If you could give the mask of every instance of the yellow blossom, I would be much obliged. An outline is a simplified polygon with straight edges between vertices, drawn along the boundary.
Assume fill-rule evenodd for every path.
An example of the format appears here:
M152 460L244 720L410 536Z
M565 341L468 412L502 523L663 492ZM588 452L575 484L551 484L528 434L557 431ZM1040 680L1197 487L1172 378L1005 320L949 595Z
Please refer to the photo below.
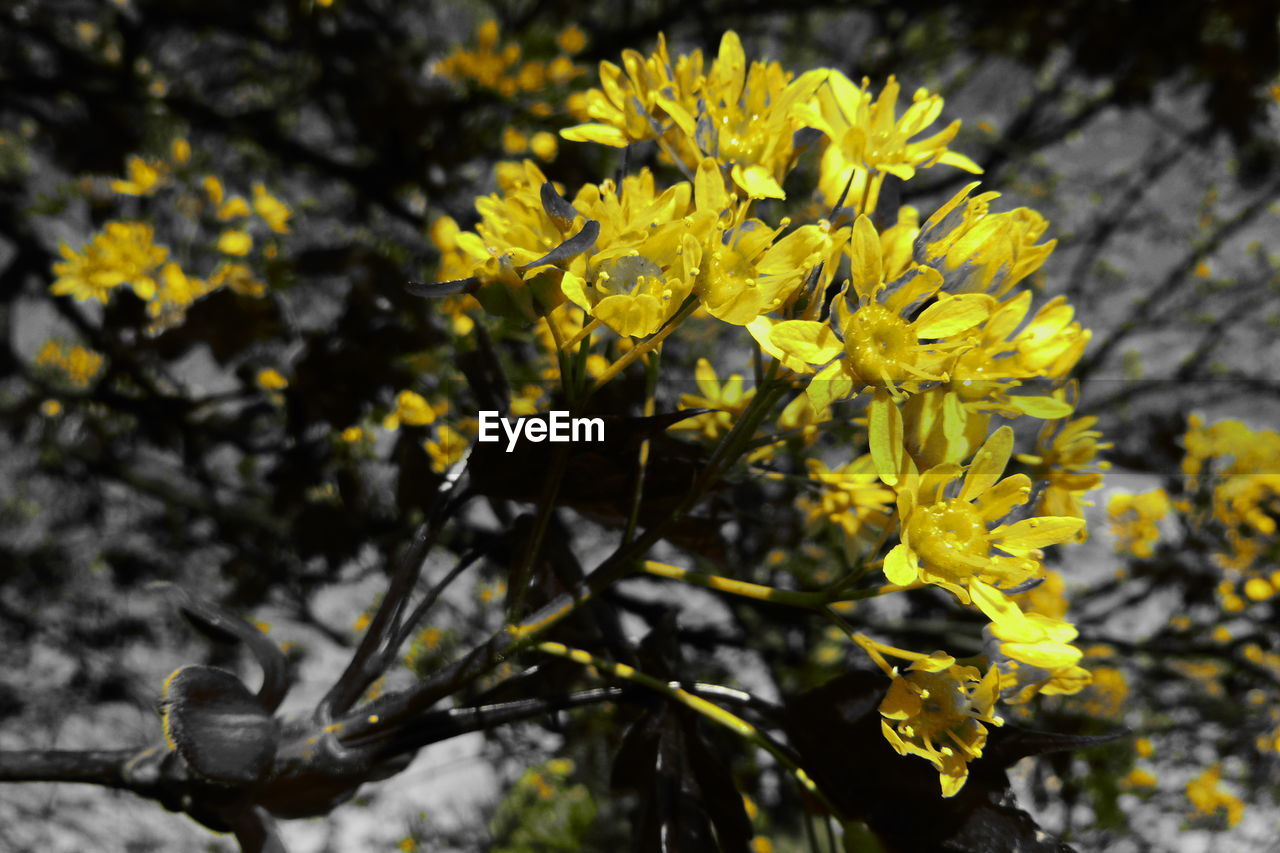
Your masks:
M1038 576L1042 569L1040 548L1068 540L1083 524L1083 520L1069 517L1033 517L1007 525L998 521L1029 499L1030 481L1023 473L1001 479L1012 449L1013 433L1007 425L992 433L966 468L948 463L919 473L903 449L901 418L896 406L886 396L877 395L870 406L870 448L881 480L896 488L902 540L885 557L884 572L891 583L906 586L919 580L946 588L967 604L969 589L976 580L1012 587ZM945 490L963 474L964 479L955 497L947 497Z
M575 25L571 24L559 32L556 37L556 41L561 50L568 54L578 53L585 48L587 41L586 35L582 29Z
M103 356L96 352L77 345L67 347L52 340L47 340L36 355L35 362L38 366L57 368L72 385L81 388L87 387L103 366L104 361Z
M289 229L287 222L292 213L288 206L267 191L263 183L255 183L252 188L253 198L253 209L275 233L288 233Z
M251 251L253 243L252 238L247 232L237 229L228 229L221 234L217 242L217 249L227 255L240 256L246 255Z
M272 391L281 390L288 387L288 380L278 371L272 368L268 368L259 371L256 377L256 383L261 389Z
M147 300L154 296L156 284L152 274L168 255L168 249L153 244L154 231L150 225L138 222L108 222L104 229L77 253L64 243L59 250L63 260L54 264L53 270L57 277L50 289L54 295L70 295L80 301L93 299L106 303L113 288L127 283L141 299Z
M529 149L540 159L547 162L554 160L558 152L558 143L555 136L545 131L540 131L532 136L529 142Z
M915 755L930 761L939 773L942 795L948 798L958 793L967 779L969 761L981 757L987 738L986 725L1002 726L1003 720L995 714L994 706L999 690L999 672L992 666L984 676L974 667L957 665L954 658L940 651L927 655L912 654L914 660L905 671L887 665L882 654L905 656L901 652L859 637L859 643L893 680L880 708L883 736L900 755Z
M343 442L351 444L357 443L363 440L365 436L363 429L358 426L350 426L342 431L340 437Z
M165 182L164 164L157 161L148 161L136 156L131 156L126 163L127 180L112 180L111 190L123 195L140 196L150 195L157 191Z
M467 439L457 431L447 425L441 424L437 429L436 438L424 441L423 446L430 459L432 469L438 473L443 473L462 458L469 445Z
M1161 488L1149 492L1138 494L1117 493L1111 497L1107 506L1117 550L1130 553L1140 558L1150 558L1154 552L1154 546L1160 535L1157 522L1168 514L1170 505L1167 493Z
M58 400L52 399L46 399L41 403L40 410L42 415L48 418L53 418L58 416L63 410L62 404Z
M1243 815L1244 805L1241 800L1220 787L1221 764L1214 764L1186 785L1186 794L1194 808L1194 815L1211 815L1220 810L1225 811L1227 824L1232 827L1238 824Z
M851 201L866 199L857 209L862 213L873 210L885 174L891 174L903 180L911 180L918 168L946 165L979 174L982 170L970 158L946 148L959 131L959 119L932 136L913 142L912 138L932 125L942 113L943 98L922 88L915 91L911 104L900 118L896 113L899 85L892 75L878 97L873 102L867 79L859 87L838 70L830 69L810 104L802 105L797 112L808 125L822 131L829 143L822 160L819 186L828 203L835 204L843 197Z
M395 409L385 417L382 424L385 429L393 430L398 428L402 423L412 426L428 425L434 422L437 414L430 404L422 396L411 390L404 390L397 395Z

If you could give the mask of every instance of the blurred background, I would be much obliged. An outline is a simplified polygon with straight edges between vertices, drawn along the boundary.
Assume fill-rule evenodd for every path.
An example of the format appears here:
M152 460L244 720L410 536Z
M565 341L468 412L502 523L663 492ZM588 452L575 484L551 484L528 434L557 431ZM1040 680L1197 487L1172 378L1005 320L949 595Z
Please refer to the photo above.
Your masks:
M0 5L0 644L0 748L136 746L159 737L154 703L165 675L184 662L248 668L237 651L200 645L144 586L157 578L181 581L270 626L298 670L291 706L313 702L354 642L391 561L428 504L449 451L447 435L410 417L386 429L399 390L416 387L474 411L456 374L451 319L403 291L407 280L435 281L439 217L474 224L476 196L494 191L497 160L528 157L569 189L614 174L614 152L557 138L599 65L629 47L647 54L664 32L672 54L715 50L726 28L739 32L749 59L776 60L795 72L828 65L880 88L888 77L944 95L943 122L964 121L953 148L976 160L1003 210L1026 204L1044 214L1059 245L1034 283L1044 298L1064 294L1094 337L1078 369L1081 415L1097 416L1110 468L1089 509L1092 537L1064 553L1059 570L1095 683L1087 692L1037 706L1036 726L1091 734L1128 725L1139 738L1017 766L1016 790L1044 827L1084 850L1274 850L1280 811L1280 648L1274 530L1280 455L1256 433L1280 422L1280 14L1274 2L791 2L525 2L14 0ZM585 714L570 725L526 725L445 743L331 818L285 826L295 850L598 849L627 842L622 807L609 799L606 716ZM186 819L125 795L72 786L19 785L0 795L0 851L234 849ZM63 243L77 251L110 221L142 220L209 292L189 304L77 301L50 293ZM1254 522L1215 516L1208 482L1186 480L1191 415L1208 425L1238 419L1199 459L1253 447ZM685 601L682 626L702 635L710 660L763 694L778 693L741 639L760 625L709 594ZM404 677L443 659L488 625L485 605L501 593L502 577L480 574L455 592L435 633L417 637ZM840 669L841 655L819 627L782 623L768 645L792 685L816 684ZM779 850L804 850L798 801L758 774L759 830ZM900 200L928 212L959 190L970 176L937 168ZM753 555L802 547L803 531L778 530L749 543ZM623 590L644 622L656 589L642 581ZM533 824L558 827L561 848L520 834ZM939 635L920 621L920 644Z

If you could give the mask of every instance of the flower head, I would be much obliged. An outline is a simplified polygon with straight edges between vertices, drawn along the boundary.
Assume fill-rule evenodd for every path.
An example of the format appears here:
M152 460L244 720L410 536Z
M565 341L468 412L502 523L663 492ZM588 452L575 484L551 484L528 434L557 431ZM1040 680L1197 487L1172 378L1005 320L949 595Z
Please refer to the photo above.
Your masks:
M1003 720L995 714L994 705L999 693L1000 674L993 666L983 676L976 667L957 665L954 658L941 651L925 656L920 654L906 670L890 669L893 680L880 708L883 736L899 754L919 756L929 761L939 772L942 795L947 798L958 793L967 780L969 761L981 757L987 738L986 725L1003 725Z
M106 303L113 288L128 284L141 299L150 299L155 293L156 283L152 275L168 255L168 249L153 244L154 232L151 226L140 222L108 222L103 230L77 252L64 243L59 247L63 260L54 264L53 270L57 277L50 289L54 295L70 295L80 301L93 299Z

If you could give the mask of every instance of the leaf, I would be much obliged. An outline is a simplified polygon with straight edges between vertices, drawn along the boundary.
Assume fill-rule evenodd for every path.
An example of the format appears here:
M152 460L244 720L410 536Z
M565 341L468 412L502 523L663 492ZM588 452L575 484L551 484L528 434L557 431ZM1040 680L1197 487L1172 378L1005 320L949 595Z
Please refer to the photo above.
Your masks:
M431 283L427 282L408 282L405 286L405 290L412 295L424 298L442 298L462 293L473 293L480 288L480 280L474 276L462 279L444 282Z

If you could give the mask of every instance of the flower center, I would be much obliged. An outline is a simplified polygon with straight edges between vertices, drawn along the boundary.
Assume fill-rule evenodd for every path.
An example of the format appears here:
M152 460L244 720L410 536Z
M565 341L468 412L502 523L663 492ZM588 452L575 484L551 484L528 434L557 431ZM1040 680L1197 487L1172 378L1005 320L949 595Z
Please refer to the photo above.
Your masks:
M936 739L938 734L953 728L969 717L969 698L959 681L947 673L910 672L904 677L917 688L922 702L922 712L909 721L917 735Z
M966 501L951 499L917 509L908 523L908 536L911 546L928 568L962 579L987 566L989 555L988 532L976 508Z
M862 381L869 384L887 380L897 382L910 377L903 365L913 364L919 341L904 320L881 305L870 304L861 308L850 318L844 330L846 350L852 372Z

